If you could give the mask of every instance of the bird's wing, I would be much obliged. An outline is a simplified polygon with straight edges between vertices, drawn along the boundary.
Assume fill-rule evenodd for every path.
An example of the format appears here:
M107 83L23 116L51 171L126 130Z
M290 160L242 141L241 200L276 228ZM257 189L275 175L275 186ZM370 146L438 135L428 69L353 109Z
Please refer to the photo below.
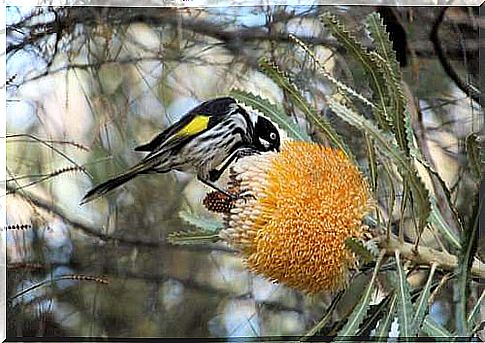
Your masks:
M179 143L184 140L197 135L209 129L218 123L228 112L230 104L234 103L234 100L230 98L218 98L220 99L211 100L203 103L190 111L178 121L163 131L148 143L137 147L135 151L157 152L171 146L175 143Z

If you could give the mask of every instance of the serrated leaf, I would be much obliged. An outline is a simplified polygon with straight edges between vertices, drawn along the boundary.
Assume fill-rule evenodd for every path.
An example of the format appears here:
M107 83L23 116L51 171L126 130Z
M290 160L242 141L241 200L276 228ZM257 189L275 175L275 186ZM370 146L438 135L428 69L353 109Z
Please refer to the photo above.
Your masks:
M311 141L310 137L296 124L292 122L290 117L278 109L276 105L271 103L270 101L252 93L236 89L230 91L230 95L247 105L261 112L266 115L276 123L276 124L287 132L291 138L306 141Z
M389 62L392 70L397 76L399 73L399 64L396 57L395 51L393 50L392 43L383 20L378 12L373 12L366 17L366 25L371 37L373 40L378 54L382 56L385 60Z
M374 104L358 92L335 78L327 71L323 64L315 55L304 42L303 42L294 35L290 33L289 38L299 45L307 54L307 55L311 57L314 62L318 67L319 72L338 89L341 93L345 94L350 97L356 99L360 101L371 108L376 108L376 105Z
M411 157L413 158L423 166L430 175L430 177L434 177L438 181L445 196L446 201L448 206L450 210L453 215L455 221L461 230L463 230L463 224L461 220L455 205L453 204L451 192L445 182L441 177L437 171L425 160L421 153L418 149L412 148L410 152ZM457 241L459 240L455 230L453 230L446 222L446 226L448 227L449 231L454 237L455 242L451 243L456 246L456 242L458 242L458 246L462 245ZM436 204L436 200L434 196L430 196L430 202ZM439 210L436 206L432 206L432 210ZM439 215L441 216L441 212Z
M347 237L344 242L345 246L349 249L361 259L364 265L370 262L374 259L373 253L366 247L362 241L354 237Z
M410 160L406 155L395 143L390 137L383 132L369 120L358 114L349 108L341 104L333 99L329 99L328 105L334 112L338 116L351 125L369 134L376 142L376 148L389 158L396 164L401 175L407 182L411 188L413 196L418 208L419 226L420 231L426 226L431 210L431 205L429 199L429 193L423 182L417 174L415 169Z
M468 323L468 327L473 327L476 319L476 317L479 311L482 307L484 305L483 302L485 298L485 290L483 290L475 305L469 315L467 319Z
M455 232L455 231L451 229L446 221L443 217L439 208L437 207L435 198L431 198L431 213L429 218L431 225L439 231L447 241L457 249L461 249L461 244L459 238Z
M199 215L195 215L190 209L186 208L179 211L179 217L189 224L196 227L204 230L213 233L217 232L223 228L223 224L222 220L219 220L215 218L210 218Z
M405 115L410 116L405 110L406 100L403 93L401 85L401 74L397 60L396 55L394 51L385 26L379 14L376 12L367 16L366 21L367 27L374 42L376 47L376 52L370 53L374 58L375 63L380 66L380 70L385 81L386 89L386 93L388 97L388 112L392 123L391 128L401 149L408 153L411 142L406 132L405 123Z
M376 328L374 337L378 337L380 341L382 338L382 340L386 339L389 335L389 330L390 332L391 325L395 318L395 309L397 301L397 297L395 292L392 296L391 301L390 299L389 309L386 314L379 322Z
M317 111L308 103L294 83L291 82L288 76L279 69L276 64L273 63L266 59L261 59L259 64L262 72L274 81L277 85L285 90L293 102L305 115L307 119L323 133L327 136L331 143L343 151L349 158L353 159L353 156L350 150L327 120L325 120L322 116L318 115Z
M380 70L380 63L376 61L376 58L353 37L350 32L336 16L330 13L326 13L319 17L324 25L329 29L332 34L362 66L369 77L369 84L373 92L373 96L376 104L376 109L374 113L381 128L387 132L391 129L390 118L389 114L387 112L387 97L386 82L382 75L382 70Z
M391 230L392 222L392 215L394 208L396 200L396 192L392 176L392 173L390 167L385 163L381 165L384 172L383 174L386 176L385 180L387 181L385 190L386 189L388 190L389 194L387 197L388 204L388 212L389 214L387 223L386 228L387 236L389 239Z
M364 133L364 136L366 144L368 161L370 176L370 183L372 191L375 193L377 189L377 162L375 152L374 141L369 136L367 133Z
M434 320L431 316L427 315L424 320L423 323L422 331L425 333L430 337L439 337L450 338L456 335L454 335L441 325Z
M400 337L414 337L418 329L413 326L414 310L412 303L407 280L406 275L401 264L399 251L395 250L395 255L397 271L396 270L397 276L394 281L397 283L397 312L398 316L399 328Z
M364 293L359 302L350 315L346 324L340 331L336 337L349 336L355 336L369 308L371 297L375 289L375 281L376 281L378 272L382 264L385 255L383 250L377 260L370 282L366 288Z
M477 234L480 209L485 199L485 196L481 197L476 194L472 209L472 213L470 223L468 229L463 231L462 244L462 248L460 252L460 262L457 268L457 288L459 297L456 311L457 318L456 323L457 331L460 336L466 336L469 334L469 330L467 316L467 305L469 293L470 281L470 271L477 248Z
M416 302L415 307L415 314L413 320L413 326L418 330L419 330L423 322L425 316L428 310L429 305L428 301L429 301L431 287L435 271L436 271L437 264L433 263L431 266L430 272L426 283L424 287L421 292L421 294Z
M205 244L217 242L220 239L218 234L212 233L214 232L198 229L194 230L186 231L181 231L170 233L167 237L168 243L175 245L188 245Z

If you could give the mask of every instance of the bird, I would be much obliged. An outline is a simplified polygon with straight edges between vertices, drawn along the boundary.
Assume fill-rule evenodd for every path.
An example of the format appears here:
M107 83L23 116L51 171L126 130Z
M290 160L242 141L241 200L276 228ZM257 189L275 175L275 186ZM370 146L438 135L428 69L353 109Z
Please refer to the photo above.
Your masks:
M121 174L102 183L88 191L81 201L81 205L96 199L131 180L138 175L160 173L166 173L172 170L185 171L196 175L200 182L234 199L234 195L219 187L215 183L230 164L241 157L271 151L279 152L280 148L280 135L278 129L270 120L254 111L248 110L231 97L220 97L203 102L184 115L176 122L164 130L147 143L137 147L133 150L148 153L142 160Z

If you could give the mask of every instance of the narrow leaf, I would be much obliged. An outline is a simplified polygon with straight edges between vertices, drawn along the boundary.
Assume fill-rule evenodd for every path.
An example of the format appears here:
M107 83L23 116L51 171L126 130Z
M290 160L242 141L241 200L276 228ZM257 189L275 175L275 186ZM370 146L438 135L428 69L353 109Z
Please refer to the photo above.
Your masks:
M329 106L338 116L351 125L359 129L364 131L372 137L376 143L376 148L382 152L386 157L391 158L393 162L397 165L398 169L402 176L408 183L412 190L413 197L419 209L419 229L426 227L431 210L431 205L429 199L429 193L423 182L417 174L415 169L406 155L395 143L389 136L384 133L369 120L343 105L333 99L329 99Z
M177 245L188 245L205 244L217 242L220 239L218 233L214 234L213 232L202 230L192 230L190 231L180 231L172 233L168 235L167 239L170 244Z
M375 151L374 141L369 136L367 133L364 133L364 136L366 144L368 161L369 168L370 174L370 182L372 190L375 193L377 189L377 163Z
M343 151L348 157L353 159L350 150L327 120L317 113L307 101L296 86L290 81L289 77L285 74L273 63L263 58L260 62L260 67L263 73L264 73L274 81L277 85L285 90L293 102L305 115L307 119L323 133L327 136L331 143Z
M397 283L397 312L398 316L400 337L415 337L417 329L413 326L413 322L414 312L408 285L406 274L403 269L401 264L399 251L395 250L395 255L397 270L397 275L398 277L396 281Z
M179 217L189 224L196 227L212 233L218 232L223 226L222 220L219 220L215 218L210 218L196 215L190 211L190 209L186 208L179 211Z
M362 241L357 238L353 237L348 237L350 238L345 239L344 243L347 248L348 248L361 259L363 265L364 265L370 262L374 259L373 253L366 247Z
M482 198L476 194L473 205L471 218L469 228L463 232L462 247L460 254L460 262L457 269L457 287L459 294L458 303L456 307L457 315L457 319L456 323L458 334L461 336L465 336L469 334L469 330L467 318L467 305L469 293L470 281L470 271L477 248L477 233L480 209L483 203L485 196Z
M483 302L485 298L485 290L483 290L475 305L469 315L467 319L468 323L468 327L472 327L474 325L476 318L477 315L479 311L479 309L483 307Z
M360 101L371 108L376 108L376 105L375 105L361 94L355 90L333 77L326 69L323 64L315 55L304 42L303 42L294 35L290 33L289 38L297 44L311 57L314 62L318 67L319 72L329 81L335 86L336 86L338 90L344 94L348 95L349 97L354 98Z
M461 244L458 236L455 231L451 229L451 228L443 217L440 210L436 204L436 199L431 198L431 205L430 222L433 227L437 229L450 244L457 249L461 249Z
M304 132L296 123L292 122L291 118L278 109L276 105L271 103L270 101L259 96L242 90L235 89L230 91L230 95L247 105L260 112L266 115L276 123L276 124L287 132L291 138L299 140L307 141L311 140L307 133Z
M362 66L369 77L369 82L370 86L373 91L374 99L378 109L374 111L377 120L381 128L386 131L389 131L391 127L390 122L390 117L386 110L387 106L387 99L388 95L386 91L386 82L380 73L380 66L373 55L355 39L350 32L336 16L330 13L325 13L320 18L320 19L333 35Z
M364 293L359 302L352 312L347 322L338 334L339 337L346 336L352 336L356 334L362 321L367 313L372 295L375 290L375 286L374 286L377 276L379 270L382 264L384 257L384 253L386 252L382 251L377 261L370 281Z
M395 318L395 309L397 301L397 296L395 292L392 296L390 303L389 308L385 316L379 322L376 328L375 335L373 336L383 340L387 338L389 336L389 332L391 327L391 325Z
M454 336L454 335L441 325L434 320L430 315L427 315L424 320L423 322L423 326L422 331L430 337L439 337L450 338Z
M376 53L373 53L374 60L380 67L384 80L386 81L387 89L386 93L389 98L388 109L388 113L391 119L392 125L391 127L395 135L397 142L403 151L408 152L410 143L405 127L405 104L406 100L403 93L401 85L401 74L394 50L385 26L379 14L375 12L367 16L366 21L367 27L376 46Z
M421 326L428 309L429 305L430 292L433 279L435 271L436 271L437 265L436 263L432 263L428 278L426 283L424 287L421 292L421 294L418 299L415 306L415 314L413 320L413 325L418 331Z

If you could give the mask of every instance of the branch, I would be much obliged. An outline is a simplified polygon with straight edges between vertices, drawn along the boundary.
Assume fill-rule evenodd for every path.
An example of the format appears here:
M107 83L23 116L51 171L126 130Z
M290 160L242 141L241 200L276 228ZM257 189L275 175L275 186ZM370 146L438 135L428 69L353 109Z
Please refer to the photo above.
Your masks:
M443 21L447 8L448 7L444 7L441 11L434 23L430 35L430 39L432 42L435 50L437 54L439 60L443 68L446 73L463 92L471 97L475 102L479 102L480 96L480 92L473 86L469 84L462 80L449 61L444 51L440 41L438 33L440 25Z
M143 238L139 237L135 238L120 236L110 235L102 233L101 230L70 218L64 211L55 205L47 202L31 194L24 191L20 192L16 192L14 187L7 185L7 191L19 196L25 199L33 205L46 211L62 219L67 224L73 228L80 230L87 235L95 237L104 242L114 242L128 245L141 246L152 248L177 249L193 250L195 251L206 250L213 251L213 250L231 253L235 252L234 250L224 246L215 244L213 245L187 246L173 246L164 241L156 240L152 238Z
M387 254L393 256L395 250L399 250L401 256L411 261L416 264L426 265L430 265L435 262L439 268L446 271L455 271L459 263L458 258L454 255L436 250L428 247L420 246L417 252L414 244L399 241L396 237L392 237L388 240L383 236L379 242L381 248L387 249ZM472 276L473 275L480 278L485 279L485 264L477 259L475 259L471 269Z

